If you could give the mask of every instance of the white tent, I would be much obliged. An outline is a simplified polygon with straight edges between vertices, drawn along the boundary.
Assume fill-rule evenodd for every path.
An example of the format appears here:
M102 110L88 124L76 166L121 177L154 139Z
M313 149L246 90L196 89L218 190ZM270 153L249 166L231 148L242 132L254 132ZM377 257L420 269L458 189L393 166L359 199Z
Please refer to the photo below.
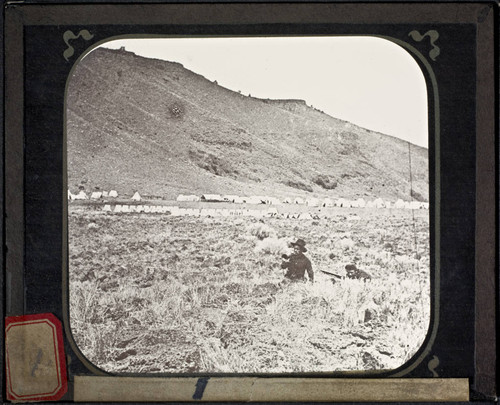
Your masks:
M316 198L309 198L307 199L306 200L306 205L308 206L312 206L314 207L319 206L319 200Z
M217 194L203 194L201 197L202 202L203 201L216 202L222 202L224 201L221 195Z
M111 206L107 204L105 206L104 204L103 211L106 212L111 212L112 210L111 211Z
M336 201L335 205L338 207L352 207L352 203L351 201L344 198L340 198Z
M265 201L266 204L275 205L280 205L282 204L281 200L275 197L264 197L266 198Z
M132 197L131 199L135 201L141 201L142 199L139 193L136 191Z
M402 199L398 199L394 204L394 208L399 209L401 209L405 207L405 203Z
M308 205L310 206L314 206L316 207L321 205L321 201L319 199L315 198L311 199L311 200Z
M116 198L118 197L118 194L116 190L111 190L109 193L109 197Z
M102 192L99 192L96 191L92 192L92 193L90 198L93 199L100 199L102 196Z
M176 216L178 213L179 207L177 206L169 206L167 209L167 210L172 216Z
M122 212L122 206L120 205L116 205L114 211L116 213Z
M68 199L71 200L75 199L75 197L74 199L75 195L71 193L71 192L68 188Z
M179 201L199 201L200 199L201 198L195 195L189 195L179 194L176 200Z
M333 201L329 198L325 198L322 203L322 206L325 207L331 207L335 205Z
M102 197L104 198L109 197L109 193L106 191L102 191Z
M367 207L366 206L366 201L362 198L358 198L356 201L358 205L358 207L363 208Z
M409 205L410 205L409 209L420 209L421 203L418 201L411 201Z
M339 198L337 201L336 199L335 206L340 207L346 206L345 205L345 204L347 200L343 198Z
M80 190L80 192L75 196L74 197L75 200L84 200L88 199L88 197L86 193L82 190Z
M312 217L308 212L304 212L300 214L298 218L301 219L312 219Z
M386 207L386 205L384 201L380 198L378 198L373 201L373 206L377 208L382 208Z

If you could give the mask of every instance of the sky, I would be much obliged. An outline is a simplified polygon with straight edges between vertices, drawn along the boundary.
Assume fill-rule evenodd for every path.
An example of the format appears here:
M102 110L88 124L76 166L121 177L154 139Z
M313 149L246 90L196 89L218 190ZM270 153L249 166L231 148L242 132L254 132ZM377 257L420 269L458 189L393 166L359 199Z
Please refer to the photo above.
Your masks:
M405 49L388 40L374 37L335 37L174 38L121 39L104 43L104 47L116 49L122 47L141 56L178 62L188 69L229 89L259 98L282 99L303 99L308 104L336 118L346 120L365 128L400 138L420 146L428 147L427 94L423 73L415 61Z

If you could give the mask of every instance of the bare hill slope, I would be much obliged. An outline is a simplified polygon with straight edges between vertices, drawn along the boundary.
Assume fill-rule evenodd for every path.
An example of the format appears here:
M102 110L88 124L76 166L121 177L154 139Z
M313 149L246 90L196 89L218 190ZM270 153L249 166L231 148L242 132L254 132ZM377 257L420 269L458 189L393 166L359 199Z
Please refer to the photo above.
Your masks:
M178 193L217 193L247 195L258 194L283 196L304 195L339 197L361 197L410 198L409 144L396 138L370 131L320 112L300 100L264 100L246 96L222 87L176 63L144 58L125 51L100 48L92 52L78 64L68 85L67 115L68 186L73 189L83 185L87 190L113 188L126 195L136 190L146 195L174 198ZM427 149L411 145L413 196L420 199L428 199Z

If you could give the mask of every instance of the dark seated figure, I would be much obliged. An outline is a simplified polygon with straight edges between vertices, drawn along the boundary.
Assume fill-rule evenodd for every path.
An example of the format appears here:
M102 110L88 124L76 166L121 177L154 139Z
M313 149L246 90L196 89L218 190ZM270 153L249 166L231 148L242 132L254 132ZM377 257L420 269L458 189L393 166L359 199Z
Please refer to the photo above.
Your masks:
M346 273L346 277L350 279L358 279L366 281L371 279L371 276L366 272L357 268L355 264L349 264L345 266Z

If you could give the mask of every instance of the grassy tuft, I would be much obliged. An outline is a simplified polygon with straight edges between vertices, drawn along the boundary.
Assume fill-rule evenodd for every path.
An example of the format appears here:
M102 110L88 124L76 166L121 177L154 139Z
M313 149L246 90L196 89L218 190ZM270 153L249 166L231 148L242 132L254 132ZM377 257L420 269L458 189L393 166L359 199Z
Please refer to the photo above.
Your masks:
M428 329L430 312L428 216L416 216L418 244L415 248L410 217L394 216L371 212L357 221L345 221L340 217L314 225L308 220L297 222L269 218L262 222L249 218L203 218L148 215L122 216L72 208L69 215L70 325L77 344L90 361L109 372L182 372L320 372L391 369L402 365L416 352L424 340ZM300 237L306 240L315 275L315 283L283 283L280 254L288 249L286 241ZM342 275L345 264L354 263L373 277L370 281L340 279L326 275L322 270ZM95 224L101 232L95 232L88 224ZM348 250L343 240L353 241Z

